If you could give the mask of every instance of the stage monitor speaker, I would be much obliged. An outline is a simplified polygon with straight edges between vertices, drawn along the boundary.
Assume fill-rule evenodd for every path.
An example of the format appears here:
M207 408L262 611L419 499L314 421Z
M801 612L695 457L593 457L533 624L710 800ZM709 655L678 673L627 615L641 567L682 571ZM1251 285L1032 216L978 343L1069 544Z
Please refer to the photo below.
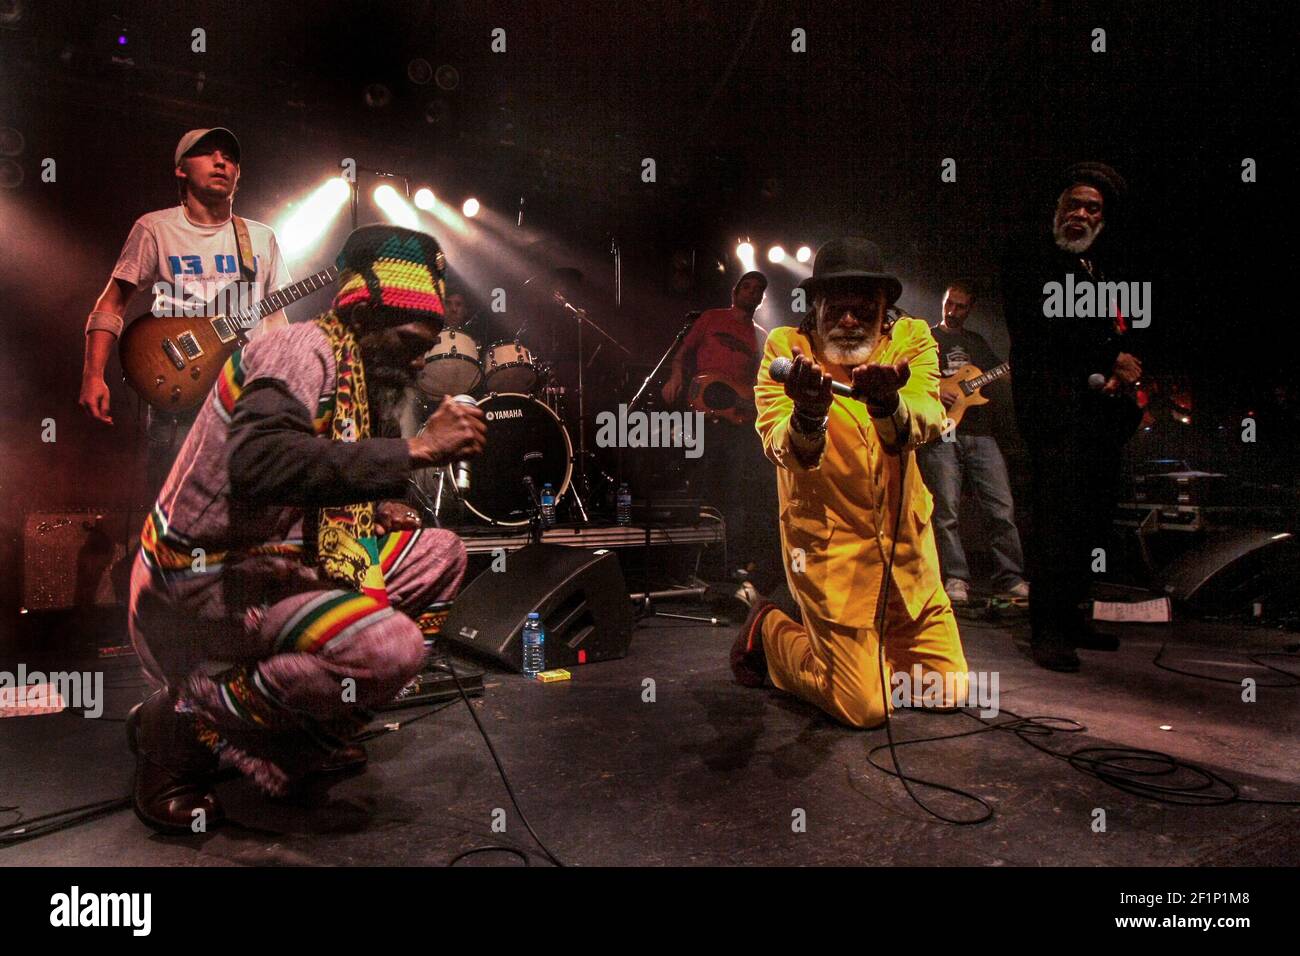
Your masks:
M124 556L143 519L139 512L116 511L69 511L28 511L24 522L22 607L29 611L39 611L113 605L121 601L124 581L114 581L114 573L125 569Z
M1170 597L1204 613L1229 614L1250 613L1255 602L1263 603L1266 613L1278 612L1297 604L1297 581L1300 577L1300 548L1291 533L1256 530L1211 532L1204 540L1169 563L1161 573L1164 589Z
M528 612L539 612L546 634L545 649L547 669L625 657L634 625L629 595L617 555L613 552L555 545L533 544L506 555L504 571L485 570L458 595L441 629L440 637L477 656L497 662L515 673L522 669L522 631Z

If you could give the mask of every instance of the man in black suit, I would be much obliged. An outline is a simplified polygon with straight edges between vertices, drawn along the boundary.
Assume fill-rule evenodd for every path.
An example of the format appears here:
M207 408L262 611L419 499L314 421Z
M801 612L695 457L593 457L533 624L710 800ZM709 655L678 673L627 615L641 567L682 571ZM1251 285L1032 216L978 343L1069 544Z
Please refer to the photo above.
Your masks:
M1120 175L1104 163L1078 163L1066 171L1052 220L1052 230L1013 250L1003 265L1003 286L1016 418L1030 456L1032 535L1028 543L1030 579L1035 583L1031 606L1031 653L1036 664L1057 671L1076 671L1080 663L1075 649L1115 650L1117 640L1094 632L1079 608L1087 599L1099 548L1108 553L1112 514L1117 499L1122 448L1142 419L1134 393L1142 372L1139 360L1129 352L1127 317L1096 309L1097 315L1062 315L1050 305L1045 285L1114 282L1124 278L1115 242L1126 186Z

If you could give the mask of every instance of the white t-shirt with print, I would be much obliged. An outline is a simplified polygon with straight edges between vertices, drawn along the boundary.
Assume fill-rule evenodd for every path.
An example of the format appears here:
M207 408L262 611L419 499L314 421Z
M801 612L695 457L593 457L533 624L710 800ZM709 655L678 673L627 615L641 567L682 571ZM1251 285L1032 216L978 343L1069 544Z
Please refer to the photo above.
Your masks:
M255 261L256 279L251 285L241 283L236 235L230 220L216 226L191 223L181 204L142 215L133 225L113 271L113 277L133 284L137 290L148 290L154 305L180 309L175 293L179 292L185 302L200 303L214 299L224 289L227 303L239 302L249 307L292 281L271 227L245 218ZM154 290L157 283L165 283L167 290Z

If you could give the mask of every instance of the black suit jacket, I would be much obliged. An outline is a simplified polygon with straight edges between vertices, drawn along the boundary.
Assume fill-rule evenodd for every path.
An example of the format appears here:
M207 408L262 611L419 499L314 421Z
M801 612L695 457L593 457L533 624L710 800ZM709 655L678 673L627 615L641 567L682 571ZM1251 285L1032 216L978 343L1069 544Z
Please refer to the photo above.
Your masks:
M1014 244L1004 258L1002 275L1005 315L1010 341L1011 380L1017 424L1027 445L1059 452L1117 453L1140 424L1142 413L1133 397L1103 395L1090 387L1088 378L1096 372L1109 378L1117 356L1122 350L1140 356L1133 332L1118 334L1113 317L1085 318L1047 318L1043 312L1046 282L1065 283L1067 273L1073 273L1076 281L1123 281L1124 277L1101 246L1089 251L1095 275L1091 277L1077 256L1060 251L1047 235Z

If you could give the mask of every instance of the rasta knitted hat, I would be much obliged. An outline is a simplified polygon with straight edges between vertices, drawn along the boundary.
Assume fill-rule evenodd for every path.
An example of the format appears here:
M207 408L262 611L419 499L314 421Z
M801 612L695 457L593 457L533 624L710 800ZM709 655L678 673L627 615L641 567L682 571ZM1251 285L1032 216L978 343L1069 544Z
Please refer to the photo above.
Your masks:
M338 288L332 307L346 322L356 309L364 305L369 322L384 326L395 326L421 320L440 329L443 323L445 288L445 257L436 240L427 234L395 226L382 224L361 227L351 233L335 262L339 270Z

